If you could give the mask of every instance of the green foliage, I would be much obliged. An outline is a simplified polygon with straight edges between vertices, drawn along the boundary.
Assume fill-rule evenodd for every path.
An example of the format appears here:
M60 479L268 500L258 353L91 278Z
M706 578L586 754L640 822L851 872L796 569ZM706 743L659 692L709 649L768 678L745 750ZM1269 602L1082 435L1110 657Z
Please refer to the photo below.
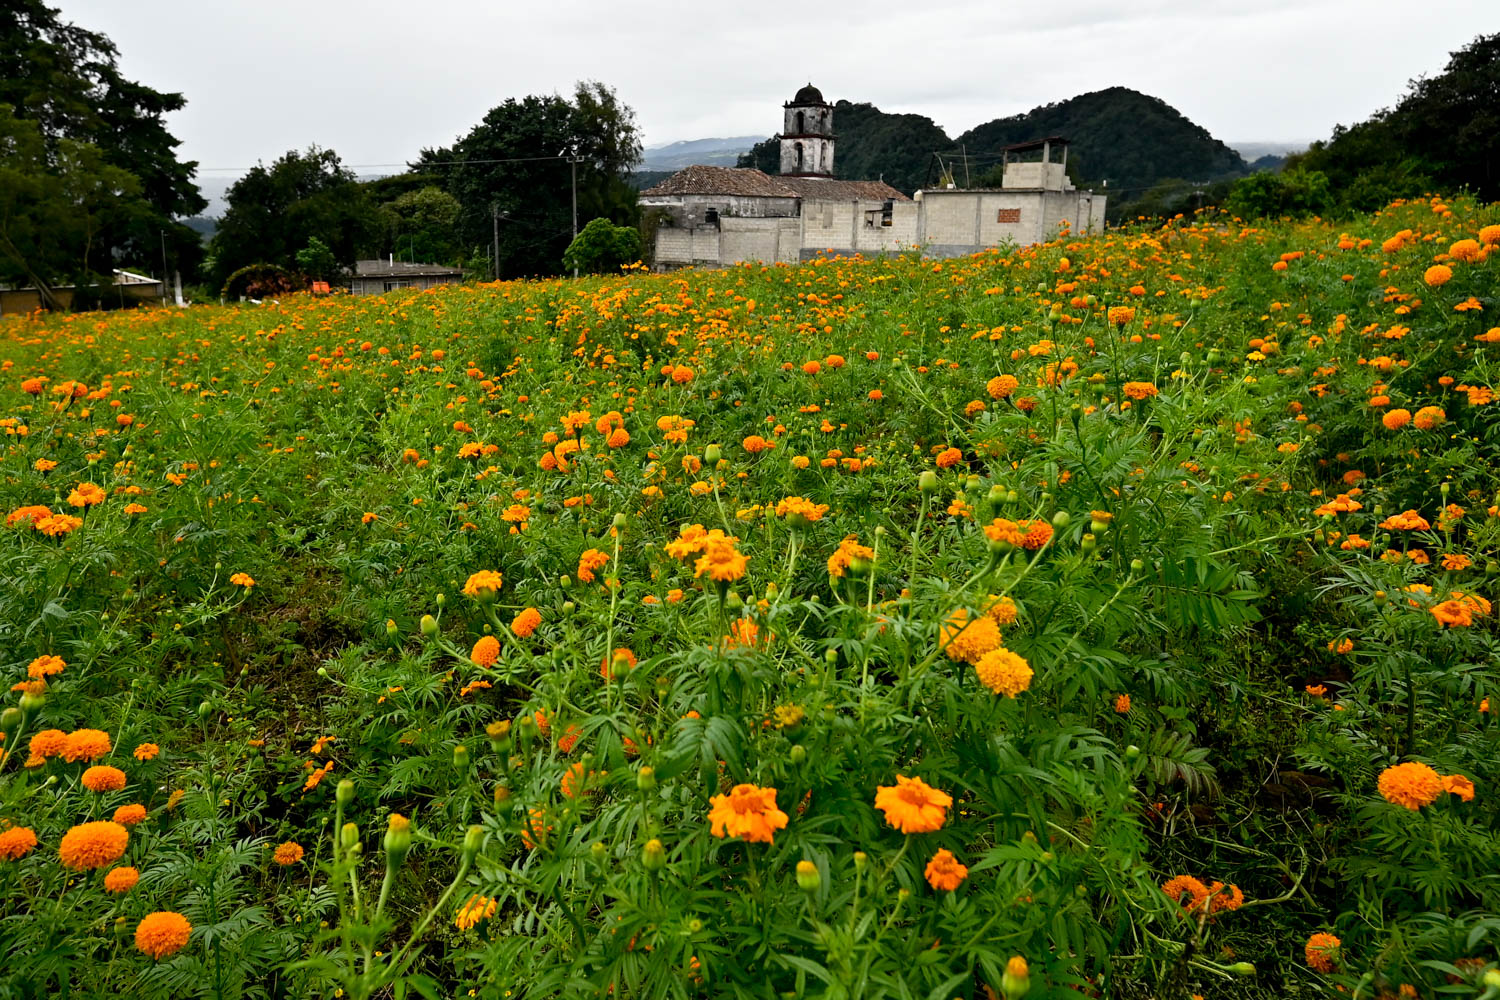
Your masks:
M414 169L444 172L447 192L459 202L458 238L462 246L491 246L498 212L499 260L501 276L556 274L562 269L562 257L572 239L573 170L567 156L576 156L578 218L605 218L618 225L634 225L637 216L635 190L626 179L640 159L641 148L633 111L601 82L579 82L571 100L555 95L512 98L487 112L484 119L449 148L424 150Z
M254 263L238 269L228 276L220 291L221 296L229 300L245 298L257 299L286 294L305 288L306 280L297 273L274 264ZM314 239L303 253L310 253L311 262L327 264L331 256L321 242ZM312 272L304 270L311 277Z
M621 267L639 261L642 255L642 245L639 231L635 227L615 226L608 219L598 218L589 222L572 242L563 256L564 266L585 273L617 273Z
M93 204L83 210L92 217L86 222L58 218L55 211L40 205L34 218L7 221L10 227L30 226L50 233L44 247L27 250L24 264L13 263L19 242L0 255L6 281L20 278L41 288L92 275L106 275L122 261L160 264L163 242L173 266L192 276L202 255L201 244L193 232L174 220L199 213L206 205L192 180L197 163L177 159L178 140L166 129L165 116L186 106L181 94L160 92L124 77L118 69L118 51L108 37L67 22L41 0L15 0L0 15L0 106L10 105L9 117L27 122L40 138L47 159L72 175L68 183L85 188L74 196L90 198L87 188L111 188L124 203L116 210L101 212ZM7 144L3 157L15 169L18 150Z
M295 254L295 262L302 273L313 279L326 281L336 277L339 270L337 259L330 248L318 238L312 237L306 247Z
M1342 204L1350 210L1369 211L1394 199L1412 197L1432 188L1450 189L1467 188L1488 199L1500 196L1500 66L1500 34L1481 35L1453 54L1440 74L1415 80L1394 107L1378 112L1362 123L1337 127L1329 141L1315 143L1298 161L1307 169L1326 173L1336 191L1345 192Z
M429 185L400 195L382 206L387 243L392 252L410 261L425 263L457 263L460 258L457 225L462 209L458 201L437 186Z
M315 237L331 250L338 267L350 268L361 254L370 252L380 230L379 214L352 172L343 167L336 152L311 146L304 154L291 150L268 166L257 165L231 186L226 195L228 207L220 221L211 245L215 273L222 282L241 267L262 262L288 269L297 267L296 253Z
M1223 203L1224 209L1233 215L1244 219L1299 218L1325 213L1333 206L1335 197L1327 175L1317 171L1296 167L1278 173L1258 172L1236 182Z

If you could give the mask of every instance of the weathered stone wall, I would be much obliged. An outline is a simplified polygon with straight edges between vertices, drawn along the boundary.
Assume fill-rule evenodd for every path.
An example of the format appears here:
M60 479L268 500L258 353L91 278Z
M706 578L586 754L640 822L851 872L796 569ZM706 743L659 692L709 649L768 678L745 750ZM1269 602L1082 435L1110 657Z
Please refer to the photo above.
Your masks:
M654 257L654 264L659 267L669 268L693 265L706 265L717 266L720 262L720 231L718 227L708 226L689 227L663 227L657 230Z
M746 261L775 262L796 262L800 246L800 225L798 219L782 219L723 218L720 225L720 254L719 263L725 266Z

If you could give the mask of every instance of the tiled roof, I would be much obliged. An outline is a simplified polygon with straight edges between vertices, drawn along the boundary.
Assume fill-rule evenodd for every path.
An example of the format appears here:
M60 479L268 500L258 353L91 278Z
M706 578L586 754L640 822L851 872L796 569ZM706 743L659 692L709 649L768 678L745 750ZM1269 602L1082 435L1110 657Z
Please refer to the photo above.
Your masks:
M657 185L641 192L642 197L694 195L714 195L794 198L848 201L856 200L909 201L908 197L885 183L878 181L850 181L827 178L770 176L757 169L694 165L679 171Z
M856 181L814 177L776 177L777 181L794 189L798 196L810 200L824 200L847 201L857 200L874 201L910 201L906 195L882 181Z

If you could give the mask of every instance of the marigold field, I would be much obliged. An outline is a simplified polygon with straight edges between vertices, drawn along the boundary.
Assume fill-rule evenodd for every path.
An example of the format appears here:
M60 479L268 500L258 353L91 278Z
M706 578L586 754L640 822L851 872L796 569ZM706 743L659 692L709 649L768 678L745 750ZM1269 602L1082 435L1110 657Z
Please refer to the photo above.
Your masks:
M969 998L1500 997L1500 676L1496 636L1500 210L1457 198L1397 204L1367 219L1252 226L1218 215L940 262L908 257L583 280L452 286L431 292L0 320L6 705L0 720L0 997Z

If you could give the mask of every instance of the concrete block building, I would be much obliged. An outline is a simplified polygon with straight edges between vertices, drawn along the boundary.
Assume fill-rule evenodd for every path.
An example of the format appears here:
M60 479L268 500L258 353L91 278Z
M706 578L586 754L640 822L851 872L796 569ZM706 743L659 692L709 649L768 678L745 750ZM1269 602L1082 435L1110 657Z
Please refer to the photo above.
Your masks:
M1105 197L1076 189L1066 176L1067 139L1055 136L1006 148L1000 189L959 189L955 187L918 191L913 199L883 182L834 179L833 107L809 84L784 105L780 176L771 176L752 168L689 166L639 195L639 207L657 218L654 253L656 267L725 266L746 261L790 263L821 255L846 255L919 250L930 256L947 257L973 253L1008 242L1027 244L1042 241L1065 226L1079 233L1103 228Z

